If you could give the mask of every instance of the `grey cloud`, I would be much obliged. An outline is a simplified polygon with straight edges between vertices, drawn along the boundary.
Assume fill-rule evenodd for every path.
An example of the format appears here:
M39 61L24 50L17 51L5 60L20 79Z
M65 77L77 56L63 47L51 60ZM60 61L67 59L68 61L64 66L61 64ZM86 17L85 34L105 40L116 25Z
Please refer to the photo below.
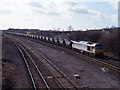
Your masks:
M43 5L39 2L30 2L26 4L32 7L35 7L31 9L32 11L38 13L38 14L42 14L51 16L55 16L60 15L56 10L56 6L55 3L51 2L53 3L48 3L48 7L44 5Z
M39 10L31 10L34 12L41 14L45 14L43 11Z
M73 6L77 4L74 2L64 2L64 4L70 5Z
M60 13L54 12L48 12L47 14L51 16L55 16L60 15Z
M37 13L47 15L52 16L56 16L61 15L57 12L53 11L49 12L51 11L48 12L45 12L41 10L34 10L36 9L32 10Z
M100 12L98 11L92 10L85 6L80 3L82 2L64 2L64 4L68 6L67 10L68 8L68 11L80 14L84 14L89 15L92 17L99 19L107 20L106 19L108 18Z
M87 7L81 4L81 2L65 2L65 4L69 6L68 9L70 11L81 14L85 14L96 15L100 15L100 12L93 10L91 10Z
M71 7L77 5L81 4L81 2L73 2L69 1L71 2L65 2L63 3L71 6Z
M12 13L12 11L3 9L0 9L0 14L8 14Z
M82 6L80 2L64 2L65 5L69 6L68 10L76 13L83 14L88 14L89 13L88 9L84 7L80 8L81 6ZM75 8L77 5L79 8Z
M81 14L89 14L88 10L86 9L77 9L69 8L70 11Z
M45 7L41 4L37 2L31 2L27 3L28 5L36 8L40 8L45 9L47 7Z

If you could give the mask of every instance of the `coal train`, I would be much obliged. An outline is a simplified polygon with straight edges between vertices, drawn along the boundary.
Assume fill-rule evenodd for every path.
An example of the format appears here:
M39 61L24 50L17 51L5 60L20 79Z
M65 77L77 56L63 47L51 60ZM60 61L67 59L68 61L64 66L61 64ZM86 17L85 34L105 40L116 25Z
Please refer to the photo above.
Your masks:
M12 34L25 37L29 38L33 38L34 39L39 40L53 44L61 46L67 48L69 48L75 51L83 54L87 54L88 56L93 57L99 56L102 57L104 52L103 48L101 44L87 41L79 41L79 42L71 40L60 38L50 37L39 35L41 36L37 35L33 35L29 34L17 33L9 32L7 33Z

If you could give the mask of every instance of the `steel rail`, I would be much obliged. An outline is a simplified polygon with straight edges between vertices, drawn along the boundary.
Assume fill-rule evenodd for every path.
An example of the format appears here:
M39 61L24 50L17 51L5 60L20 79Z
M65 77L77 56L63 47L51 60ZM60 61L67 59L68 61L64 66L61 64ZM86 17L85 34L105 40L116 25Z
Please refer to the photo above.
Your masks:
M81 54L81 53L75 52L76 54L79 54L87 58L92 59L91 61L94 60L94 61L99 62L101 63L110 66L111 68L115 70L118 70L118 72L120 72L120 68L114 65L111 65L110 63L108 63L102 60L105 60L105 59L100 59L99 57L98 59L95 58L92 58L88 56L87 55ZM68 50L72 51L69 48ZM43 43L47 43L42 41ZM34 40L34 39L33 39ZM39 42L39 41L38 42ZM56 45L55 45L56 46ZM59 47L59 46L58 46ZM99 60L98 60L99 59Z
M25 56L20 48L17 44L16 42L11 40L16 46L20 52L24 60L25 64L27 67L28 73L29 71L30 78L31 78L34 89L35 90L37 90L36 84L32 74L29 66L25 57Z
M30 50L31 50L31 49L37 53L44 59L51 65L52 65L52 67L56 70L62 75L63 75L66 80L75 88L79 88L79 86L75 86L77 85L73 84L73 82L71 82L71 80L61 71L54 65L44 56L42 54L31 47L28 48L28 46L20 44L23 46L24 46ZM58 77L55 77L56 79L63 88L67 88L61 84L61 82L56 78ZM48 70L52 73L49 69ZM53 75L55 76L54 73ZM44 64L43 63L43 65L44 65ZM47 66L47 68L48 68L48 67Z
M116 70L120 73L120 68L116 66L111 64L104 61L103 60L105 59L101 59L100 61L100 58L96 59L97 58L92 58L90 57L77 52L74 53L79 54L90 59L92 59L91 62L93 60L99 63L109 66L109 68ZM34 39L33 38L33 40L34 40ZM71 51L71 50L70 49L70 51Z
M105 59L101 59L100 61L100 58L96 59L97 58L92 58L86 55L81 54L81 53L76 52L74 53L79 54L87 58L92 59L91 62L93 60L102 64L107 65L111 68L118 71L119 72L120 72L120 68L114 65L111 65L111 64L104 61L103 60ZM38 40L36 40L35 40L33 37L32 40L36 41ZM47 43L45 42L41 41L44 43ZM70 48L69 50L71 51ZM40 41L38 41L38 42L39 42ZM56 46L56 45L55 44L55 46ZM59 47L59 46L58 45L58 47ZM99 59L99 60L98 61L98 59Z
M21 48L25 51L31 60L35 67L42 79L45 84L45 86L46 86L48 90L50 90L50 88L47 82L42 74L38 68L34 61L31 57L29 53L27 52L23 46L19 44Z
M119 71L117 72L120 72L120 69L119 67L112 65L103 61L101 60L103 59L96 60L98 59L94 59L97 61L110 66L111 67L115 69L118 69ZM99 61L100 60L102 61Z
M78 88L78 86L74 85L73 82L71 82L69 78L67 78L67 76L54 65L44 56L39 52L31 47L29 45L29 50L31 50L31 49L37 53L44 59L51 65L53 65L51 66L55 68L54 69L58 71L58 72L64 76L64 78L68 80L69 84L70 82L72 86L73 84L74 88ZM65 87L61 84L57 78L55 79L60 83L62 87L67 88ZM48 70L54 75L49 69ZM27 48L28 48L28 47L27 46ZM44 65L44 64L43 63L43 65ZM47 68L48 68L48 67L47 66Z
M83 55L85 57L89 58L89 59L92 59L95 61L105 64L105 65L109 65L110 67L113 67L114 69L117 69L120 70L120 68L114 65L112 65L104 61L103 61L104 59L100 59L99 57L98 59L95 58L92 58L86 55L83 55L84 54L78 53L78 52L74 52L78 54ZM98 60L99 59L99 60ZM119 72L120 72L120 71Z
M89 56L81 54L81 53L76 52L74 53L79 54L87 58L92 59L91 61L93 61L93 60L97 62L101 63L105 65L107 65L111 68L118 71L120 74L120 68L114 65L112 65L102 60L105 60L103 59L97 58L99 59L89 57Z
M103 59L97 58L99 59L89 57L89 56L82 54L78 52L75 52L75 53L85 57L89 59L93 59L90 61L94 61L93 60L100 63L104 64L109 66L115 70L119 70L117 71L120 72L120 68L114 65L112 65L102 60L105 60ZM71 51L71 50L70 49L70 51Z
M106 65L108 65L116 70L117 68L119 70L118 73L119 71L120 73L120 68L114 65L112 65L109 63L102 61L98 61L101 60L106 60L104 59L97 58L100 60L98 60L94 58L92 58L94 61L97 61ZM86 55L84 55L80 53L76 52L76 53L84 56L88 58L90 58L92 57L90 57ZM33 38L32 38L33 40L35 39Z

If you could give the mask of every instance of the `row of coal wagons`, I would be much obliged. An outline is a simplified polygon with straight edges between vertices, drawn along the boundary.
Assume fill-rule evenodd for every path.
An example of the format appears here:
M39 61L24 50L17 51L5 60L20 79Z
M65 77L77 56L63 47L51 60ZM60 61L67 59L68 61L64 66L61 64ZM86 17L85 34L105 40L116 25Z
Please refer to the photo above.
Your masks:
M66 47L68 47L68 48L72 46L71 43L71 41L66 39L59 38L51 37L43 36L39 35L41 36L37 35L30 35L22 34L22 36L26 36L30 38L33 38L43 41L55 44Z

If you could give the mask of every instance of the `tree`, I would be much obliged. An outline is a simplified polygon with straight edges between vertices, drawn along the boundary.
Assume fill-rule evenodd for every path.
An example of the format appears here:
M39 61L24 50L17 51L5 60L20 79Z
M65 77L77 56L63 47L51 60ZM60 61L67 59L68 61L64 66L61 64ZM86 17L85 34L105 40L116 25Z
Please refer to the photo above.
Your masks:
M74 30L71 24L69 27L68 25L68 30L70 31Z
M57 28L57 31L60 31L60 28Z

